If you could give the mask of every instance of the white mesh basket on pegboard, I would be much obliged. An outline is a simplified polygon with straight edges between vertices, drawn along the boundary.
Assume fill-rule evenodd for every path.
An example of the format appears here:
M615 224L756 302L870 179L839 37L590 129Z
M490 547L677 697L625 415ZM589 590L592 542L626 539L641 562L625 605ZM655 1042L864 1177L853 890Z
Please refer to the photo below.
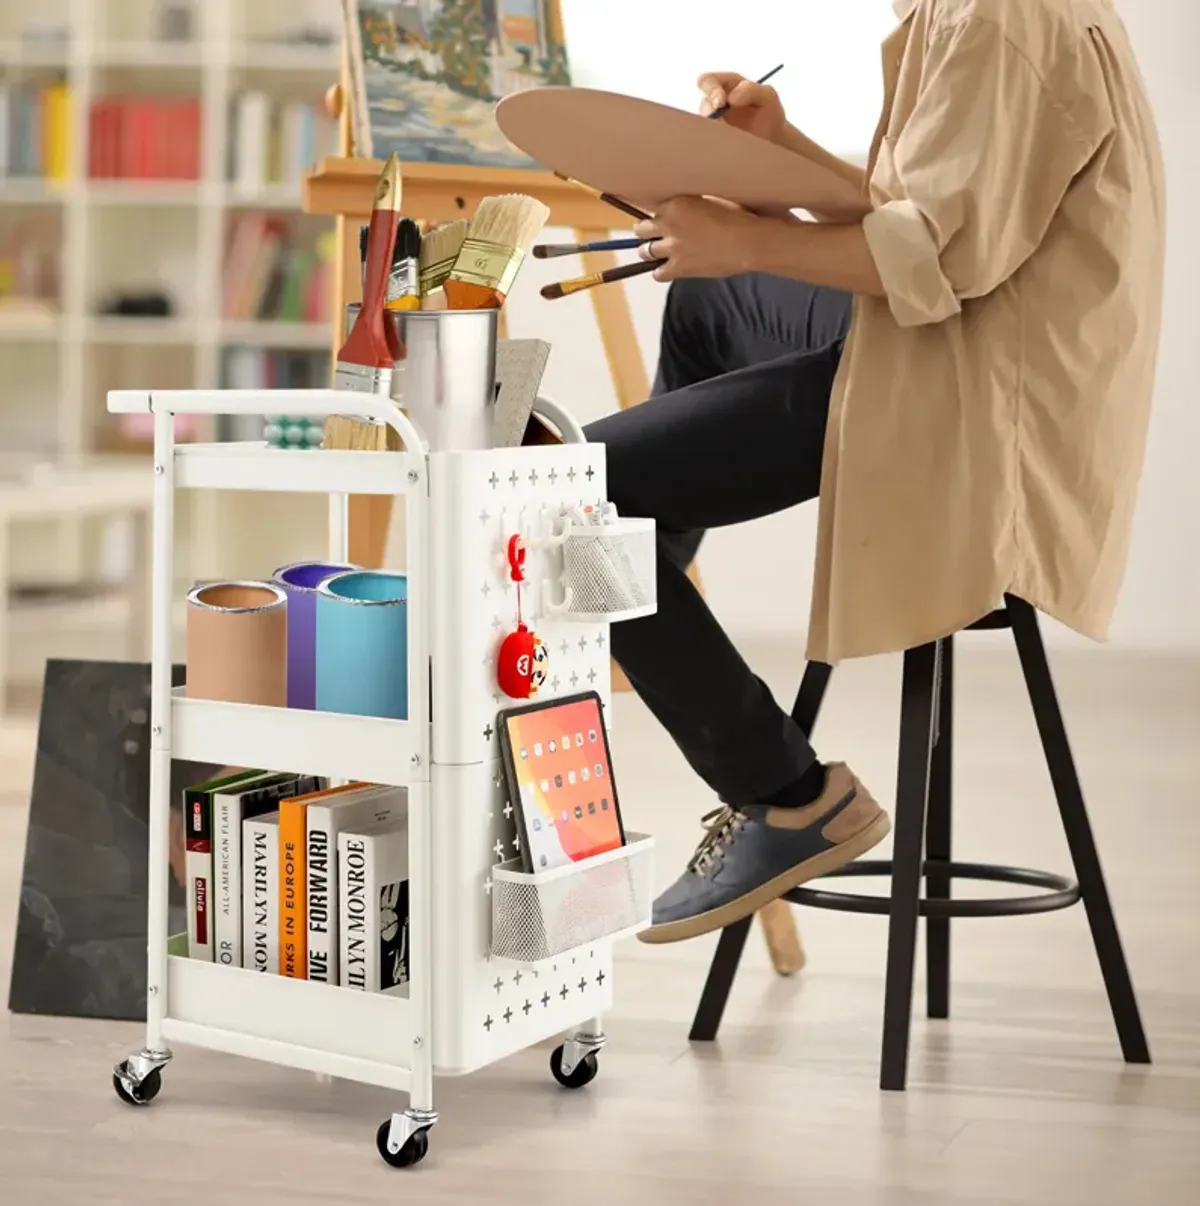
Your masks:
M656 545L654 520L639 518L614 518L585 524L570 519L550 543L561 552L561 600L546 599L547 610L557 617L585 622L615 622L652 614L656 609Z
M492 870L492 958L522 965L536 964L602 940L612 940L634 933L649 926L653 891L653 838L630 833L625 846L571 865L536 874L523 873L520 862L503 863Z

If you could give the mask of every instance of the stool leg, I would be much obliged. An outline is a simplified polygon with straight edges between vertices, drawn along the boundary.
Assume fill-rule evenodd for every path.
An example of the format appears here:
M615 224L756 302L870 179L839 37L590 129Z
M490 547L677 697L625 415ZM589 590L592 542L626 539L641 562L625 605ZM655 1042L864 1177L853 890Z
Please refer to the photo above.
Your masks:
M692 1041L711 1041L715 1039L740 961L752 919L747 919L724 929L713 958L689 1036ZM832 674L832 667L827 664L812 662L807 665L791 715L802 731L811 736Z
M936 734L931 760L927 825L925 840L925 893L927 899L948 899L951 895L952 882L949 867L951 855L952 806L953 704L954 637L941 641ZM926 940L926 980L927 1016L933 1019L947 1019L950 1011L950 918L927 917L925 922Z
M689 1036L690 1041L709 1042L715 1040L753 919L748 917L723 929L710 968Z
M904 660L895 820L892 888L891 892L880 1085L883 1090L901 1091L905 1088L911 1019L915 953L921 889L925 818L928 798L938 654L938 643L931 643L906 652Z
M1006 602L1013 633L1069 847L1124 1058L1127 1063L1150 1064L1151 1058L1131 978L1125 957L1080 784L1034 608L1023 600L1007 597Z

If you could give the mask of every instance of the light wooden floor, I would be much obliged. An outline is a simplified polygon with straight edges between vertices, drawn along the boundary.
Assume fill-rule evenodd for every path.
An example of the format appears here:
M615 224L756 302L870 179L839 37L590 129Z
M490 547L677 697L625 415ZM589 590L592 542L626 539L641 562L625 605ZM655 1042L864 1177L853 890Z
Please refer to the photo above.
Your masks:
M952 1022L915 1024L910 1091L885 1097L876 1087L884 943L879 919L808 913L802 919L810 964L795 982L773 978L756 934L718 1046L690 1048L685 1036L712 943L622 949L610 1047L591 1089L570 1095L552 1085L542 1049L461 1081L439 1082L441 1120L427 1162L411 1173L387 1169L374 1153L373 1132L395 1101L383 1092L186 1049L178 1052L156 1105L140 1112L121 1105L110 1091L110 1065L140 1040L136 1027L7 1017L0 1040L0 1199L15 1206L356 1203L582 1203L828 1203L839 1206L1052 1204L1056 1206L1195 1206L1200 1190L1200 663L1091 654L1057 657L1061 689L1157 1064L1148 1070L1122 1066L1082 913L957 924ZM957 853L1062 868L1067 858L1014 660L1007 653L963 651L959 663ZM696 819L710 804L635 699L618 702L617 766L631 823L660 833L659 876L672 875L699 832ZM818 737L823 755L849 759L884 800L893 790L899 663L886 659L840 670ZM21 854L32 729L9 723L0 740L0 978L5 984ZM795 682L798 661L765 653L753 660L783 692Z

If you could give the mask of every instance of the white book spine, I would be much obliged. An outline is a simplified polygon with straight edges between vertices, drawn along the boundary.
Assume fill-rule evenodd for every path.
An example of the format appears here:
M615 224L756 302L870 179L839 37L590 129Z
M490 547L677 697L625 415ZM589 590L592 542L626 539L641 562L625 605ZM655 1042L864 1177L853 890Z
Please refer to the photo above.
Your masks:
M341 983L339 934L340 924L339 847L338 836L341 831L376 824L402 816L406 803L406 794L403 788L370 787L324 803L312 803L306 811L306 835L308 979L333 984Z
M216 897L213 910L214 961L229 966L242 966L242 919L241 914L242 866L241 853L242 821L239 797L217 794L213 800L213 885Z
M377 832L360 834L349 832L339 835L340 879L342 907L341 973L343 986L357 990L378 992L405 985L408 979L407 829L386 827Z
M265 179L269 116L269 99L264 93L252 91L240 94L236 103L235 183L240 191L252 193L262 189Z
M278 975L279 963L278 863L279 856L278 813L250 819L244 822L243 898L245 903L243 942L243 967Z
M365 991L367 987L366 973L367 947L371 912L367 884L367 838L363 835L344 833L338 837L339 863L340 935L339 946L339 972L341 985L351 989Z

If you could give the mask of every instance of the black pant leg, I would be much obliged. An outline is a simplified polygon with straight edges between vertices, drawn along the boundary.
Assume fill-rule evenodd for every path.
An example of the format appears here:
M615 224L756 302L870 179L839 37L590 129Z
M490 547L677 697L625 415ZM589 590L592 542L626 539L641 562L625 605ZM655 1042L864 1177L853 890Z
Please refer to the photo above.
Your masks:
M668 549L670 541L707 528L730 525L780 511L817 496L829 399L842 348L836 345L816 353L795 352L686 386L601 420L588 428L588 439L607 444L608 494L623 515L654 517L660 528L657 614L612 628L613 655L639 693L697 771L725 801L742 805L768 799L802 776L816 758L805 736L741 657L686 574L686 563Z

